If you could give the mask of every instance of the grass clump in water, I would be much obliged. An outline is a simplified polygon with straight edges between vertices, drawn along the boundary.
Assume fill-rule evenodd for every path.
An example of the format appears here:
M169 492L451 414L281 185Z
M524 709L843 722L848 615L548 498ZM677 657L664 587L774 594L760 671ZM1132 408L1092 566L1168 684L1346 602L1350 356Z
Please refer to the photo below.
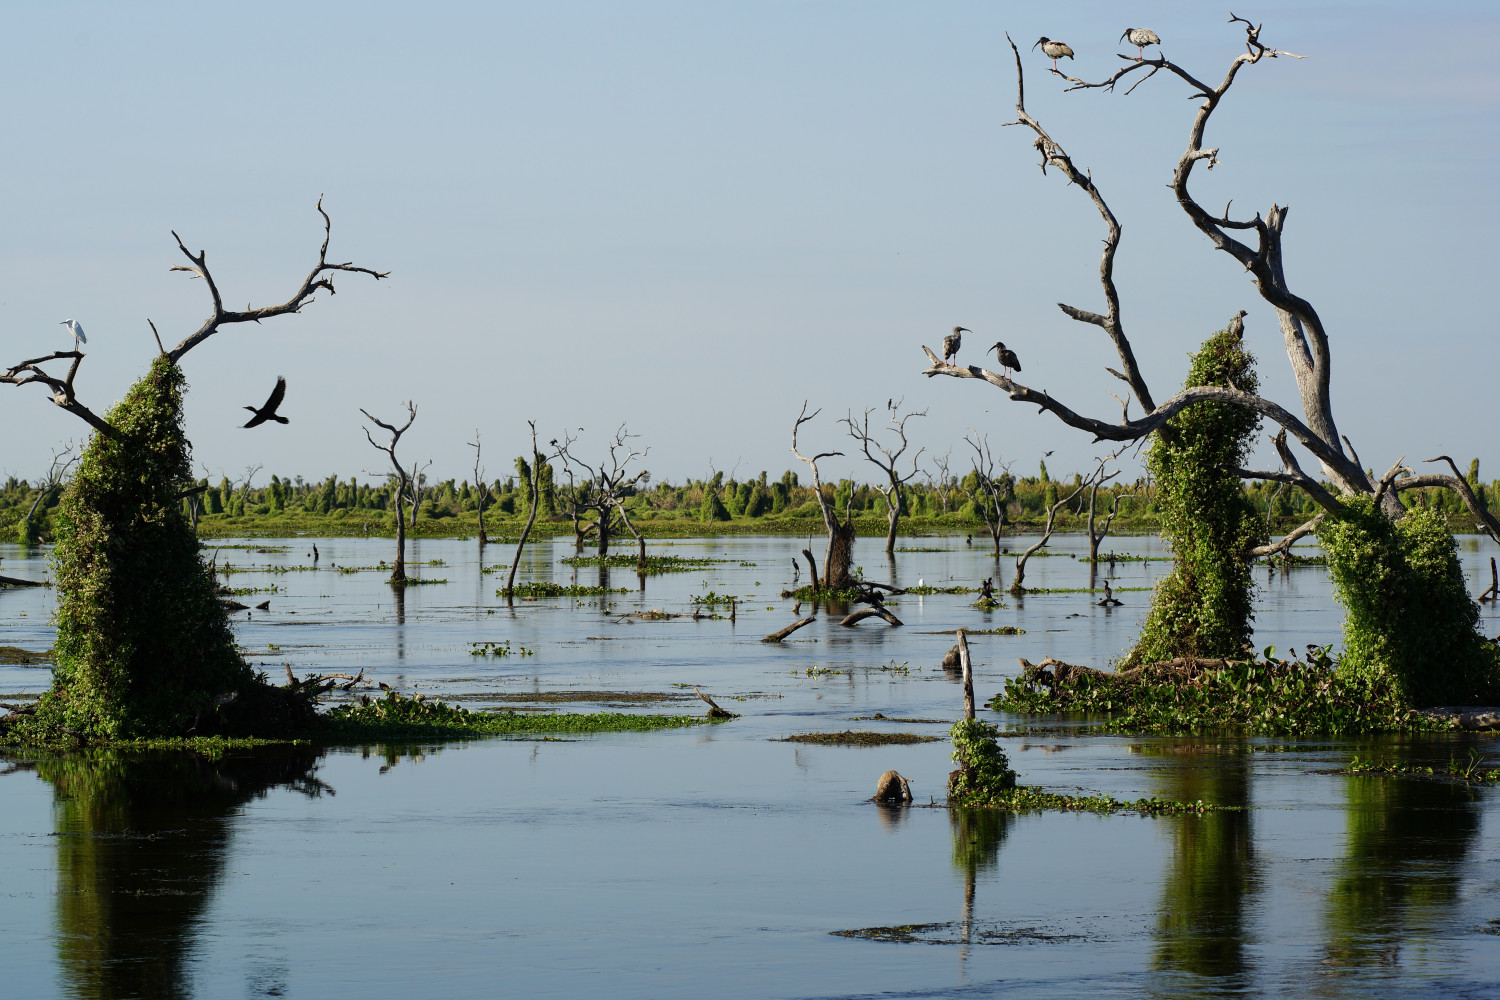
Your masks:
M815 732L795 734L786 737L781 741L826 745L853 746L868 747L890 745L907 745L938 741L939 737L921 735L910 733L888 733L864 731L844 731L840 732Z
M618 713L572 713L544 714L507 712L477 712L416 696L407 698L392 690L377 699L365 696L353 703L338 707L326 715L320 736L338 739L357 739L403 737L431 739L445 737L548 734L583 734L613 732L642 732L704 724L711 721L705 717L646 715Z
M582 597L629 593L627 588L614 589L595 586L563 585L553 582L531 582L517 585L511 591L503 588L496 592L499 597L518 597L525 600L560 597Z
M1221 730L1263 735L1356 734L1450 729L1452 723L1427 717L1409 707L1389 678L1351 675L1337 669L1326 648L1310 647L1308 660L1276 660L1271 646L1262 660L1191 662L1146 666L1115 675L1096 671L1069 672L1061 682L1053 671L1034 666L1006 682L1005 690L989 702L991 709L1033 715L1079 712L1102 717L1099 728L1110 731L1174 734Z

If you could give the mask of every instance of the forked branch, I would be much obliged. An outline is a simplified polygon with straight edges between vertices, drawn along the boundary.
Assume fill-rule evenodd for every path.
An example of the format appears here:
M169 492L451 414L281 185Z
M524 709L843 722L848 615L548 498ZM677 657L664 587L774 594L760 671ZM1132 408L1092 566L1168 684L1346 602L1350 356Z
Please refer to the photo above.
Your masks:
M331 233L331 219L322 206L320 197L316 207L324 222L325 236L320 248L319 259L290 298L283 303L261 307L248 306L242 311L225 309L219 288L206 263L206 251L191 253L175 230L171 233L182 253L192 265L175 265L170 270L189 273L192 277L204 280L211 296L212 312L197 331L185 338L167 354L174 365L189 351L216 333L222 326L248 322L259 322L264 319L297 312L313 301L319 291L336 294L332 278L335 272L366 274L378 280L387 277L390 272L381 272L347 262L337 263L329 262L327 256Z

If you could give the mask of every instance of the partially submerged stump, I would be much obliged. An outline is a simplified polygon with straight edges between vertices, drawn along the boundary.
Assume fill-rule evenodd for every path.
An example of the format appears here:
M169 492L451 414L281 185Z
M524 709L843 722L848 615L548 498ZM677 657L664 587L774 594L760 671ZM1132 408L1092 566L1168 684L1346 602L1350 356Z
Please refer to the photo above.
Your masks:
M800 619L782 629L763 638L761 642L779 643L797 630L817 620L814 616L808 616Z
M908 780L894 770L887 770L878 779L876 791L872 801L884 803L910 803L913 799Z

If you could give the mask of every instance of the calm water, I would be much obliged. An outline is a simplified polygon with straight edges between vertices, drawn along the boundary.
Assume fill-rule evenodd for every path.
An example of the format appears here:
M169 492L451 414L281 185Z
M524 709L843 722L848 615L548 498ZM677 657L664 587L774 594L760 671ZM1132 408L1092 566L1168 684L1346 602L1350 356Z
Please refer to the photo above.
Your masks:
M1366 746L1342 742L1091 737L994 714L1021 780L1052 788L1248 804L1247 813L1168 818L951 814L944 808L883 809L865 801L886 767L909 776L920 804L941 796L950 764L945 742L862 750L778 742L791 733L859 728L943 734L961 693L938 665L956 627L1021 626L1026 635L973 637L981 699L994 694L1021 656L1103 665L1129 645L1148 594L1166 562L1117 562L1111 579L1126 607L1098 609L1087 594L1035 595L982 615L962 595L899 599L900 629L873 622L843 630L826 617L777 647L758 640L791 621L791 558L807 540L776 537L658 542L652 551L724 561L639 582L632 570L607 574L627 595L504 605L493 595L504 574L481 574L473 543L425 540L408 554L424 576L448 582L411 588L399 605L377 571L338 573L390 557L388 540L319 540L319 570L273 571L310 565L311 541L220 548L235 587L275 588L269 611L237 615L240 644L269 672L365 669L372 677L480 707L565 692L588 699L562 708L700 712L693 684L743 716L726 724L652 734L240 754L215 762L171 756L14 757L0 764L0 995L22 997L700 996L749 997L942 996L1491 996L1500 991L1500 835L1492 791L1327 773L1359 750L1443 763L1473 745L1500 767L1500 751L1485 737ZM1338 619L1322 569L1261 577L1257 643L1285 648L1337 640ZM997 571L983 547L952 538L909 540L892 566L870 540L855 550L869 579L971 585ZM0 592L0 644L49 647L50 591ZM1081 539L1061 537L1026 573L1036 587L1085 587ZM599 584L599 571L561 565L572 546L544 543L527 552L526 578ZM640 610L684 611L708 591L740 595L737 621L629 618ZM0 666L0 701L45 688L45 670ZM1473 591L1487 585L1492 544L1462 540ZM41 577L39 557L0 546L6 575ZM1119 553L1160 555L1155 538L1116 538L1105 544ZM472 643L508 641L511 657L472 656ZM679 699L643 706L610 697L646 691ZM503 544L489 549L485 566L509 563ZM935 722L864 721L873 714Z

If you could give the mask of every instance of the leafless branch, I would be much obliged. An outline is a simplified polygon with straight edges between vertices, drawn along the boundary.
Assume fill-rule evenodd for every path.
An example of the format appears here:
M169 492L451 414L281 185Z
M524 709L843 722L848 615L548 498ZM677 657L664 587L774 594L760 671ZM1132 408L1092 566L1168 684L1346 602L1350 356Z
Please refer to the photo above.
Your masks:
M182 254L191 262L191 266L175 265L170 270L188 272L192 277L204 280L211 297L212 312L197 331L185 338L167 354L174 365L189 351L216 333L222 326L248 322L259 322L264 319L297 312L313 301L317 292L326 291L331 295L335 293L332 277L335 272L366 274L378 280L388 276L390 272L382 272L348 263L330 263L326 257L331 236L331 219L323 208L321 196L316 206L325 226L325 236L320 249L318 261L289 299L280 304L255 308L247 306L245 311L226 310L217 284L206 263L206 251L195 254L188 250L181 237L175 231L171 232Z
M111 437L117 437L118 433L114 428L77 399L74 383L85 354L75 349L70 351L56 351L49 355L25 360L0 374L0 383L10 383L18 386L37 383L47 386L52 392L51 401L56 405L82 419L101 433ZM62 359L73 359L66 375L60 379L50 374L41 367L44 363Z
M901 414L901 401L887 402L896 442L889 448L878 440L870 429L870 418L873 408L866 409L860 421L855 421L850 411L841 421L847 426L850 436L860 444L867 460L882 470L887 480L886 485L876 485L887 501L888 532L885 549L888 554L893 552L899 519L905 512L905 504L901 494L901 487L917 475L917 463L925 448L919 448L910 460L911 468L903 475L898 467L900 458L909 447L905 425L910 418L927 416L926 410ZM872 452L872 446L879 455Z
M1075 320L1100 326L1113 342L1133 393L1144 410L1152 411L1155 405L1123 328L1119 298L1113 275L1114 262L1121 236L1121 226L1088 173L1078 169L1066 152L1025 108L1022 61L1016 45L1006 34L1015 58L1017 77L1016 123L1028 127L1037 136L1033 144L1042 158L1041 165L1044 175L1048 166L1056 167L1072 182L1088 194L1106 227L1106 236L1100 263L1100 281L1106 304L1105 314L1088 312L1060 303L1058 308Z
M397 555L390 580L393 584L404 586L406 578L404 566L405 526L402 504L406 497L408 473L396 456L396 447L401 437L415 420L417 409L413 402L408 401L404 404L408 414L408 420L399 427L383 421L361 408L361 412L367 420L384 430L390 435L389 443L382 445L375 441L368 428L363 428L369 442L374 448L387 454L393 467L396 480L394 495L396 505L395 520L397 535Z
M1281 539L1275 542L1255 547L1250 550L1248 554L1251 559L1267 556L1275 555L1289 550L1296 541L1315 531L1318 526L1327 515L1327 511L1322 511L1306 522L1294 529Z

